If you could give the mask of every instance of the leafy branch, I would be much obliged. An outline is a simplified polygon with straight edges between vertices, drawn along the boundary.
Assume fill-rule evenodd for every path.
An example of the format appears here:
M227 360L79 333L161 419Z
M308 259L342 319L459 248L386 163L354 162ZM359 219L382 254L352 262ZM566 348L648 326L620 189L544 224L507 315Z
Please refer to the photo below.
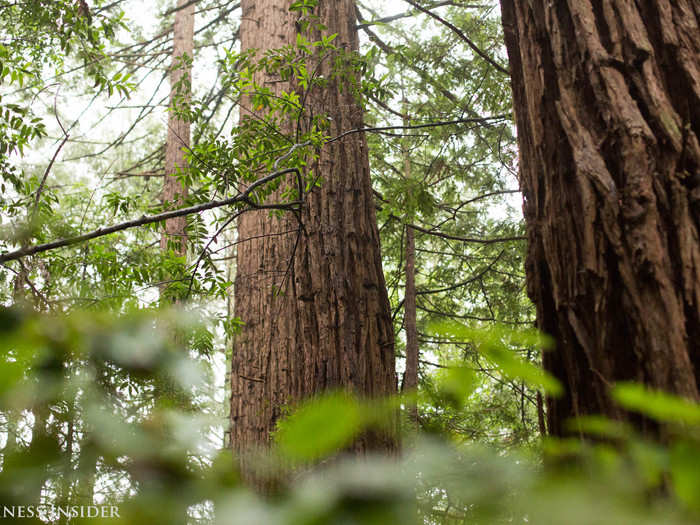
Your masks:
M301 202L292 202L283 204L261 205L253 203L250 198L253 191L267 183L289 173L295 173L300 180L301 174L297 168L289 168L268 175L251 184L246 191L228 199L211 201L198 205L179 209L127 221L105 228L101 228L85 234L54 241L49 243L24 248L14 251L0 254L0 263L6 262L64 247L70 246L132 228L198 213L209 210L241 203L249 204L252 209L271 209L290 210Z

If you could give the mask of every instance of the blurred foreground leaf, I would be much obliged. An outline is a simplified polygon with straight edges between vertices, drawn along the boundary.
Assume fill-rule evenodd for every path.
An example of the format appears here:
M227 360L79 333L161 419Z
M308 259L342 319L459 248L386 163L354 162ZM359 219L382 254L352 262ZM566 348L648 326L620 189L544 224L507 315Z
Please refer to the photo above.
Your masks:
M632 383L620 383L615 386L612 392L613 398L623 407L632 411L638 412L658 421L669 423L682 423L695 426L700 425L700 404L689 401L663 392L651 390L644 386Z

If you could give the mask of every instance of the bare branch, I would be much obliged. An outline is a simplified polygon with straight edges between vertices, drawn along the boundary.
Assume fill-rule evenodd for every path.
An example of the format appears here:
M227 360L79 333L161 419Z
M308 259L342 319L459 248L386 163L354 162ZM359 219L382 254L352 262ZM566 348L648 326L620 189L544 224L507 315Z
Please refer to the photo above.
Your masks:
M66 131L59 117L57 109L57 98L60 90L60 86L56 93L54 100L54 113L59 126L62 131L64 136L62 141L55 152L44 173L38 188L36 192L33 210L30 216L30 223L33 223L39 208L40 198L46 183L49 174L60 152L71 136Z
M326 144L335 142L349 135L358 133L371 132L382 132L395 130L416 129L421 129L438 127L468 123L487 123L496 120L507 120L512 116L505 114L490 117L470 118L421 124L413 125L403 125L379 127L372 127L358 128L344 132L337 136L326 141Z

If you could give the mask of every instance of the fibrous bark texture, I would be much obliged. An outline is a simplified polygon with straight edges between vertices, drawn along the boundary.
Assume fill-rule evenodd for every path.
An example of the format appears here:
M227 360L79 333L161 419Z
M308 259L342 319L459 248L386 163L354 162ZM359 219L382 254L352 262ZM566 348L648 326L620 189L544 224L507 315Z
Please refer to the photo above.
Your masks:
M301 217L305 229L300 234L297 221L290 215L278 220L265 211L249 212L239 218L237 263L234 312L246 324L234 341L231 376L231 438L234 449L240 452L267 444L276 422L287 406L330 389L341 388L366 397L382 396L396 392L392 323L382 268L365 138L359 133L324 147L319 160L308 167L321 177L322 185L306 195ZM256 49L261 52L295 43L297 14L289 12L290 0L250 0L242 1L241 50ZM350 89L340 90L336 80L325 87L313 90L305 100L315 115L326 114L332 117L330 135L363 126L363 114ZM315 11L329 34L338 33L334 44L351 50L359 48L353 0L321 1ZM360 438L352 447L357 451L392 448L392 440L377 433ZM290 89L289 85L262 72L255 81L274 90ZM332 60L325 60L318 72L326 76ZM251 112L245 99L242 104L242 118ZM280 198L278 192L268 199Z
M553 434L563 434L567 418L593 413L626 418L609 396L609 387L619 380L632 380L697 401L700 378L700 45L700 4L691 0L501 0L502 15L510 61L520 150L520 175L529 240L527 272L529 294L536 305L540 329L556 337L557 349L544 355L544 366L562 380L567 390L566 396L548 401L549 429Z
M170 107L179 106L190 101L191 91L190 79L191 70L184 57L192 58L194 46L194 15L195 3L185 0L178 0L173 31L173 61L170 76L171 89ZM175 176L178 170L186 168L185 153L190 145L190 122L179 118L176 114L171 112L168 119L165 159L165 174L162 198L166 202L182 204L187 195L187 190ZM161 237L161 250L166 251L173 247L176 255L185 256L187 247L186 230L186 217L168 219L165 224L165 230Z

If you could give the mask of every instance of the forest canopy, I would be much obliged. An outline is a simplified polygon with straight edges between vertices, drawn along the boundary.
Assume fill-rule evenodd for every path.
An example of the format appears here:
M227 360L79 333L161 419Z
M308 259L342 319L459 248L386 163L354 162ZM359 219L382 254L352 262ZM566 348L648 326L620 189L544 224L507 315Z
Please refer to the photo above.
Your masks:
M620 1L441 0L116 0L0 1L0 522L221 524L696 523L700 516L700 12L691 0L656 0L643 7Z

